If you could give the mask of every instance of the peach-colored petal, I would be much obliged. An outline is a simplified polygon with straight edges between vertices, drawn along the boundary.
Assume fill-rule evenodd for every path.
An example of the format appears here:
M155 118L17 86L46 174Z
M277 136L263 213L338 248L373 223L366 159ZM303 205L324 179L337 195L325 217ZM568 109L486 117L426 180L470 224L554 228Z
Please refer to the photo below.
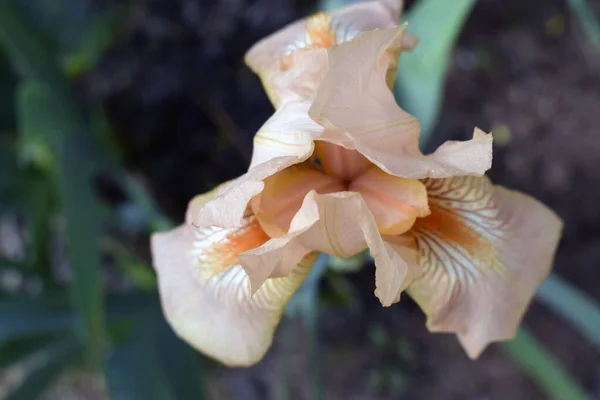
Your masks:
M300 208L307 193L313 190L320 194L344 191L344 184L335 178L327 175L320 171L310 161L292 166L264 180L265 189L251 201L252 210L263 228L271 237L282 236L288 232L291 221Z
M276 157L295 157L300 162L310 157L314 150L314 140L320 137L323 133L323 128L312 120L308 115L310 105L308 101L285 103L275 113L261 128L255 136L253 153L250 166L250 170L259 165L267 162Z
M252 289L257 290L266 279L273 276L286 276L293 271L299 260L308 253L315 251L324 252L337 257L347 258L369 248L375 261L376 269L376 295L384 306L388 306L399 299L399 294L410 282L415 272L409 270L410 261L404 260L394 245L389 244L381 238L374 219L367 206L358 193L342 192L321 195L312 190L306 197L300 209L292 221L287 235L272 239L260 247L246 252L240 255L241 264L249 275Z
M417 221L413 230L420 252L420 263L425 273L409 287L409 292L428 316L427 326L431 331L456 333L469 356L475 359L490 342L512 338L537 287L549 273L562 228L561 220L544 205L529 196L491 184L487 177L459 177L455 178L426 180L431 215Z
M209 192L197 195L188 203L188 205L185 217L185 224L193 224L194 219L197 214L202 207L208 202L218 196L227 191L230 185L234 184L235 180L231 180L223 183L219 185Z
M341 130L352 140L356 149L386 172L405 178L447 177L462 175L481 175L491 166L492 152L492 137L476 129L473 140L462 142L447 142L430 155L424 156L419 149L420 126L418 121L398 106L388 85L390 78L390 64L395 63L401 48L404 27L386 29L364 32L352 41L333 46L328 51L328 69L320 85L317 96L309 111L309 115L327 130Z
M279 75L287 73L290 77L294 74L303 74L305 82L319 83L313 78L308 78L304 72L309 71L315 71L316 62L311 68L309 63L304 64L290 75L289 56L299 49L323 49L334 43L340 43L353 39L362 31L395 26L398 21L402 5L401 1L385 0L387 1L369 1L351 5L332 13L328 16L321 14L291 24L277 32L256 43L246 54L245 61L250 68L260 76L266 91L276 108L285 101L290 93L289 88L282 83L286 82L293 83L292 79L288 78L280 79ZM416 43L416 39L407 37L404 43L405 48L412 48Z
M400 235L408 231L413 225L418 217L423 217L429 214L427 191L423 183L415 179L400 178L386 173L377 167L373 166L350 184L349 190L360 193L374 216L380 232L385 235Z
M189 225L183 225L169 232L152 235L152 248L154 266L158 275L159 288L163 310L167 319L177 334L199 351L229 366L249 366L259 361L271 345L274 332L286 303L305 278L316 256L312 254L303 259L290 275L282 278L268 279L249 301L250 289L248 277L238 262L238 253L263 243L269 239L255 221L249 220L240 229L226 230L215 228L197 229Z
M321 166L326 173L347 182L351 181L366 171L372 164L372 163L356 150L350 150L328 141L324 141L320 140L315 143L315 151L320 161ZM327 134L327 140L331 140L329 132Z
M309 158L314 150L314 138L322 134L323 129L309 118L307 114L308 104L299 102L285 104L264 124L255 137L253 155L250 167L247 173L223 186L212 197L206 204L200 207L196 206L188 210L188 221L198 227L218 226L224 228L231 228L239 225L246 212L249 201L264 189L264 179L295 164L301 163Z

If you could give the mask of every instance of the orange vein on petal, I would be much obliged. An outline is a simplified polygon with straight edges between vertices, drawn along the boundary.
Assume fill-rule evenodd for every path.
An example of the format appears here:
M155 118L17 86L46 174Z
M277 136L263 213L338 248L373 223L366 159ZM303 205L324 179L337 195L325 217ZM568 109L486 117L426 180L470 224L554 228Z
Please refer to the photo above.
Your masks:
M496 255L496 250L494 246L472 227L468 226L464 221L443 208L432 204L430 207L431 211L430 215L424 218L418 219L414 227L414 231L427 231L432 233L439 237L445 243L458 245L467 251L474 259L485 260L492 260Z
M263 231L256 217L249 217L244 225L236 229L223 231L223 238L209 247L204 247L202 242L198 243L198 270L198 276L201 281L205 281L235 265L239 254L260 246L269 240L269 236Z
M327 48L335 43L335 31L331 26L331 21L329 16L325 13L317 13L307 19L306 26L306 40L309 45L320 48Z

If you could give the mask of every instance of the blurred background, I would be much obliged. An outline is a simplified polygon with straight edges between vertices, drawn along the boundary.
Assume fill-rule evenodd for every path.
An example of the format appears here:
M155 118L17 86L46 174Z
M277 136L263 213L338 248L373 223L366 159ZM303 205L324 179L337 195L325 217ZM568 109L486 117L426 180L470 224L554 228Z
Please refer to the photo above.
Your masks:
M600 399L600 45L600 0L407 0L409 31L422 39L416 51L401 58L396 94L401 105L422 120L424 148L431 150L447 139L468 139L475 125L495 135L495 155L490 175L495 182L531 194L550 206L565 220L565 230L552 276L543 284L515 341L490 347L478 361L469 361L452 335L428 334L421 311L408 297L394 307L382 308L373 294L373 266L364 259L340 260L321 258L310 277L289 305L271 350L260 364L248 369L228 369L197 354L174 336L161 315L149 253L149 234L181 223L188 200L245 171L252 153L252 136L273 111L258 79L243 63L243 55L255 41L314 11L339 7L350 1L271 0L0 0L0 397L7 399L246 399L414 399L441 400Z

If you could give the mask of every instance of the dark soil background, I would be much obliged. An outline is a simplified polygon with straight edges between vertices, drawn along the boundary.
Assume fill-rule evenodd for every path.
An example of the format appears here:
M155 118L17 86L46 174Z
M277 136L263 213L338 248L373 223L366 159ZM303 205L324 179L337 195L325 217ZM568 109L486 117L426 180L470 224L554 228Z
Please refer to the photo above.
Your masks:
M453 138L467 138L475 125L496 134L495 160L490 175L495 182L532 194L556 210L565 219L565 232L554 270L600 301L600 57L600 51L591 44L569 12L565 0L479 0L455 49L441 118L432 145ZM244 53L255 41L315 9L313 2L285 0L147 0L141 3L130 24L122 31L111 51L84 82L88 95L105 101L130 167L140 173L163 207L175 218L181 221L188 199L244 172L249 160L253 134L273 112L257 78L243 64ZM326 303L321 314L324 384L327 399L399 399L446 399L499 400L544 399L542 392L494 345L476 362L469 361L453 336L427 334L420 310L407 298L392 308L381 308L373 295L373 277L370 265L361 272L326 280L324 291L343 284L353 301ZM258 366L244 370L230 370L213 365L208 382L214 399L263 399L275 397L281 390L279 369L284 361L291 365L292 398L306 398L305 338L292 336L292 347L280 329L274 348ZM600 355L568 325L539 304L534 304L524 321L586 389L600 399ZM295 322L288 322L286 331L297 332ZM600 0L591 0L600 13Z

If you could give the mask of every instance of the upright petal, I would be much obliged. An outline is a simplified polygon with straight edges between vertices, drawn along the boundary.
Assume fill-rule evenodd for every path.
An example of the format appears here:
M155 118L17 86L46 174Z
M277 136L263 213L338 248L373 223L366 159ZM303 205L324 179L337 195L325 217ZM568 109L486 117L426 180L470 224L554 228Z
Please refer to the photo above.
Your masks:
M245 61L252 70L259 75L270 98L276 108L286 100L286 96L290 93L282 82L292 83L292 80L284 79L275 84L278 76L289 71L288 56L298 49L314 49L325 48L334 43L341 43L354 38L362 31L395 26L398 21L403 1L387 0L380 1L368 1L351 5L332 13L324 18L324 14L317 14L316 18L311 17L291 24L255 44L246 54ZM407 48L412 48L417 43L414 38L407 37L403 45ZM323 38L322 33L332 34L333 38ZM304 67L310 67L310 64L304 64L298 71L306 71Z
M323 133L323 128L312 120L308 115L309 101L287 103L280 107L275 113L261 128L254 137L254 146L250 169L251 170L256 166L277 157L294 157L300 161L307 159L314 151L314 140L320 137Z
M398 107L389 86L402 45L404 26L394 28L363 32L354 40L333 46L328 51L328 69L319 87L317 96L309 111L309 115L327 130L342 130L352 141L356 149L384 171L400 177L419 179L429 177L439 178L462 175L481 175L491 166L492 152L492 137L476 129L473 140L462 142L447 142L430 155L423 155L419 149L420 124L416 119Z
M302 259L290 275L282 278L268 279L249 301L250 289L248 277L238 262L239 253L264 243L269 239L254 219L248 219L242 227L232 230L216 228L197 229L189 225L183 225L169 232L152 235L152 248L154 266L158 275L160 296L165 316L177 334L199 351L229 366L249 366L259 361L271 345L273 335L286 303L305 278L316 256L311 253Z
M489 343L512 338L538 286L549 273L562 228L562 222L552 211L536 200L523 194L492 185L486 177L459 177L455 178L426 180L431 215L418 220L413 229L420 253L420 263L425 273L409 287L409 293L425 312L428 318L427 326L432 332L455 332L469 356L475 359Z
M287 235L272 239L260 247L240 255L241 264L249 275L253 291L257 290L268 277L275 276L286 276L295 270L295 266L304 256L314 251L323 252L343 258L350 257L368 248L375 260L376 268L376 294L385 307L399 300L399 294L410 282L417 271L409 269L413 265L403 258L401 252L397 251L399 245L385 242L380 236L373 216L359 193L342 192L320 195L313 191L306 196L300 209L292 221Z

